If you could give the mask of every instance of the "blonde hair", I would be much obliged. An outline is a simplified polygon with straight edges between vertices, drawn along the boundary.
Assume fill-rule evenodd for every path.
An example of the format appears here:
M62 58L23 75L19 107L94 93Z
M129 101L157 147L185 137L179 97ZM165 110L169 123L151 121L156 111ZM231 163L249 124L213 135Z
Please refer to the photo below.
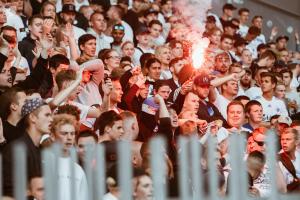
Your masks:
M59 115L54 115L53 120L53 122L51 124L51 133L54 134L55 134L58 128L63 125L68 124L73 125L77 134L78 130L79 132L79 123L75 118L75 117L69 114L57 114Z

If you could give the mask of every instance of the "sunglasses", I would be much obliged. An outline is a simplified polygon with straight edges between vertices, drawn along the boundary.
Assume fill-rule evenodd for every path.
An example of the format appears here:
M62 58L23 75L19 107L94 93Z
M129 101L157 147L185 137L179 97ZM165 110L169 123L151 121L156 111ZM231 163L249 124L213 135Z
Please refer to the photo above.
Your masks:
M256 143L257 143L258 146L264 146L265 142L264 144L264 141L256 141L253 137L253 141Z

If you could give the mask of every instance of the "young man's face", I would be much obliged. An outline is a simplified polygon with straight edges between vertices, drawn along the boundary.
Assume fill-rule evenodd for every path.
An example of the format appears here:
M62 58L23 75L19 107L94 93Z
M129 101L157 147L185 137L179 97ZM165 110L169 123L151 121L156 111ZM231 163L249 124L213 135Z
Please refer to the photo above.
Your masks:
M4 7L0 8L0 24L5 24L7 22L7 18L5 12L6 11L2 8Z
M242 53L241 57L242 63L249 65L252 63L252 55L250 51L248 50L244 50Z
M181 70L184 66L186 62L185 60L179 60L179 61L174 64L174 65L170 67L171 72L176 76L178 76Z
M127 44L123 46L122 51L124 55L131 57L133 56L135 51L134 46L132 43L127 43Z
M45 6L43 12L43 16L48 17L52 17L54 20L56 15L56 11L55 7L49 4Z
M272 83L271 78L272 77L262 77L261 80L261 89L263 93L269 92L274 90L273 89L275 88L275 85L276 87L275 83Z
M231 50L233 45L233 41L232 40L228 38L224 38L221 42L221 46L220 46L222 50L227 51Z
M240 128L240 127L244 122L245 117L244 112L244 108L240 105L231 105L229 109L228 108L227 117L227 121L229 125L233 127Z
M287 73L283 73L283 81L285 85L286 86L290 86L290 85L292 78L289 73L285 72Z
M64 23L65 24L69 23L73 25L76 15L76 13L74 12L63 12L65 13L61 13L61 16Z
M96 30L100 32L101 32L105 31L106 27L106 21L103 15L101 14L95 14L91 19L90 24L91 22L91 27Z
M284 99L285 97L286 90L285 86L280 84L281 85L277 85L275 91L275 96L280 99Z
M200 99L202 99L202 100L207 98L209 94L209 86L195 86L194 84L194 90L197 94Z
M223 56L218 56L216 59L215 65L215 69L223 74L227 73L230 65L231 64L231 60L230 60L229 56L225 56L221 55Z
M262 122L263 116L263 110L262 106L258 105L255 105L251 106L249 114L248 113L250 121L257 123L258 123Z
M30 190L29 188L30 195L31 195L37 200L45 200L44 183L44 181L42 177L35 177L30 180L29 186Z
M162 49L161 50L161 51L159 55L157 55L157 57L161 62L162 63L166 65L169 65L171 58L171 53L169 48L164 48Z
M167 100L169 97L171 90L171 88L167 85L163 85L165 86L161 86L156 93L160 95L164 100Z
M85 156L86 152L86 148L90 148L91 150L95 148L97 143L96 143L95 139L91 136L87 137L80 137L78 140L77 144L78 150L77 150L79 158L82 161L84 161Z
M125 35L124 30L113 30L112 32L112 36L114 40L114 42L120 43L120 41L121 43L124 36Z
M83 55L90 57L94 57L96 52L96 40L94 39L90 39L92 40L89 40L85 43L82 45L80 45L80 49L81 49Z
M227 93L234 96L237 95L239 87L238 89L238 82L236 81L230 80L232 81L228 81L223 88L226 92Z
M251 74L246 72L244 76L243 75L240 81L241 85L243 86L250 87L251 85L251 81L252 79Z
M276 45L277 49L279 50L283 49L287 47L287 40L283 38L279 40Z
M112 84L113 84L113 88L111 92L110 99L115 102L119 103L121 102L123 93L121 83L120 85L120 81L116 80L118 81L113 81Z
M158 24L153 24L149 29L149 31L152 37L157 38L159 37L162 31L162 26L161 26Z
M43 19L39 18L35 18L32 23L32 24L28 26L28 27L30 31L30 33L33 37L34 38L41 38L43 32L42 28L43 24Z
M281 142L282 150L285 152L293 152L296 148L297 141L296 140L294 136L294 134L289 131L284 132L286 133L281 134Z
M196 113L198 112L199 106L200 105L199 102L200 99L199 98L197 95L191 92L187 94L184 101L183 108L183 109L190 110Z
M253 25L260 29L262 28L262 24L263 22L262 18L258 18L260 17L257 18L253 20Z
M66 124L59 126L55 131L55 133L53 133L55 142L57 142L61 144L63 148L64 151L68 151L74 146L75 142L76 130L73 124Z
M247 22L249 18L249 12L242 12L240 16L240 20L243 24Z
M171 53L173 58L181 58L183 55L183 47L181 43L177 43L174 45L176 46L171 49Z
M134 193L135 199L152 200L153 198L153 186L152 181L150 177L146 175L142 175L144 176L138 177L138 179L137 184L135 188L136 188Z
M144 45L144 46L148 46L150 39L150 35L148 34L140 34L142 35L137 35L137 39L138 43Z
M154 63L149 67L148 72L148 76L153 79L155 80L159 80L161 73L161 64L157 62Z
M123 125L123 121L121 120L117 121L115 121L112 127L109 128L108 134L110 138L110 140L114 141L122 139L121 138L121 137L124 133Z
M52 117L52 113L50 107L48 105L44 105L39 108L39 111L37 115L36 116L33 112L32 115L34 115L34 121L36 129L41 133L44 134L50 133L50 127L53 120Z

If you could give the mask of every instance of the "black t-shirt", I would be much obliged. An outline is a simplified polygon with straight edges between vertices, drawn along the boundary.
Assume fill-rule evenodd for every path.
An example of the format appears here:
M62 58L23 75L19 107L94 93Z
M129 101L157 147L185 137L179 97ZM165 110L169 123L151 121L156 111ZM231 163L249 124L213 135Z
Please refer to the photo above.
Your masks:
M17 125L18 126L14 126L7 121L4 121L3 124L3 133L5 138L7 142L8 143L12 142L19 138L23 135L23 131L21 127Z

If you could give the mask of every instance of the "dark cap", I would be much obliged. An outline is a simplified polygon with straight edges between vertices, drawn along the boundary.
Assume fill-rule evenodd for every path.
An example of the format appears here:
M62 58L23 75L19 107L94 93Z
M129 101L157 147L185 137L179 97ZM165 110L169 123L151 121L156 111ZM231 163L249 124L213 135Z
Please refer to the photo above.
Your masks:
M121 24L115 24L112 28L112 30L120 30L125 31L125 27Z
M135 32L136 37L138 35L150 34L149 33L149 31L147 27L145 26L140 26Z
M224 4L223 9L223 10L227 9L231 10L235 10L238 9L234 6L233 5L233 4L228 3Z
M277 42L282 39L286 39L284 40L289 41L289 37L285 35L280 35L282 36L278 36L276 40L276 42Z
M62 12L75 12L76 14L76 10L75 5L71 4L65 4L64 6L63 4Z
M209 75L205 74L202 74L198 75L196 78L195 76L194 83L197 87L198 86L210 86L210 79Z
M151 8L149 10L148 8L145 12L144 10L144 16L146 16L150 14L158 14L159 12L158 11Z
M21 114L22 118L27 115L31 113L35 110L44 105L48 105L47 104L43 99L39 98L35 98L31 99L26 99L24 104L21 110Z

